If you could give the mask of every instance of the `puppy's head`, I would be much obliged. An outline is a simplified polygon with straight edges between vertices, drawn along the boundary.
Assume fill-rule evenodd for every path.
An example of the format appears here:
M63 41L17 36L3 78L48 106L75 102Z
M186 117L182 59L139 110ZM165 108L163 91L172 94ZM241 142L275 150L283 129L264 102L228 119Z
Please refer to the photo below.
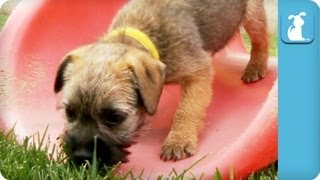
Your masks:
M165 78L165 65L159 61L152 58L148 53L119 44L99 43L82 47L70 52L63 60L58 70L55 81L54 88L55 93L62 91L62 106L65 112L67 123L63 139L67 147L67 154L77 163L81 163L85 160L92 160L94 148L96 149L97 157L103 164L110 165L120 162L126 162L128 151L125 149L131 144L145 122L144 118L146 114L153 115L156 110L162 90Z

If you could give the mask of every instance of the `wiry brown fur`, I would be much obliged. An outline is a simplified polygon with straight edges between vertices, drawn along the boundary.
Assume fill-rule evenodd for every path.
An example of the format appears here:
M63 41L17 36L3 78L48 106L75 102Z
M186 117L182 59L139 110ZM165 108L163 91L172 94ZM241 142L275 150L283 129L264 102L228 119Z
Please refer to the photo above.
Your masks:
M127 27L136 28L148 35L159 51L160 61L154 59L146 49L136 41L124 35L117 36L110 38L104 37L99 41L90 45L79 48L69 53L60 67L56 78L55 91L63 90L63 101L69 121L64 138L67 143L71 145L71 156L78 160L90 159L92 152L92 142L94 137L100 139L98 146L100 159L107 164L125 161L126 152L125 147L132 142L132 138L137 135L144 122L144 114L154 115L164 83L179 83L182 88L182 96L174 118L172 128L163 145L161 156L162 160L178 160L190 156L195 153L201 124L212 95L211 88L213 73L211 62L211 54L215 53L224 47L243 23L252 41L251 58L242 78L244 82L253 82L265 77L267 70L268 44L268 38L266 30L266 19L262 0L156 0L131 0L118 12L108 32L118 28ZM109 125L113 118L118 119L120 115L123 119L117 124ZM105 157L106 152L110 153Z

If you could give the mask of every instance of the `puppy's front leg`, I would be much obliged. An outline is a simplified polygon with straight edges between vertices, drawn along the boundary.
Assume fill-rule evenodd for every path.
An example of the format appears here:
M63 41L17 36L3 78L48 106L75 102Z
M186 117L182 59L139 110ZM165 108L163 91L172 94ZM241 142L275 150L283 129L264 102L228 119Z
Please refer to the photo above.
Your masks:
M188 78L181 84L182 90L182 94L178 109L177 109L171 129L166 139L162 148L161 159L165 160L179 160L190 156L194 154L197 146L199 129L200 131L203 119L205 115L205 111L211 100L211 82L212 78L211 67L208 67L203 70L199 71Z

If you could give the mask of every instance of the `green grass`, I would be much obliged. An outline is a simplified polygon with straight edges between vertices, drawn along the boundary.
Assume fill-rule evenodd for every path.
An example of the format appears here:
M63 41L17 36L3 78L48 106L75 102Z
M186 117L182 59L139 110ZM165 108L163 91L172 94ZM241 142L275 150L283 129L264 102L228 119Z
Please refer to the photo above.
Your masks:
M1 31L8 17L9 16L4 15L0 15L0 31Z
M39 133L32 137L25 138L22 144L18 144L16 141L16 136L10 131L7 135L0 133L0 171L4 177L11 180L18 179L39 179L43 180L74 179L94 179L98 180L107 179L142 179L143 172L136 176L130 171L121 176L115 175L115 170L118 165L111 167L106 167L99 170L95 159L92 164L93 165L88 164L78 167L73 166L69 161L67 161L63 153L55 151L55 147L51 152L48 153L48 145L43 144L45 135L40 137ZM261 171L255 173L248 177L249 180L261 179L262 180L268 179L275 180L277 175L277 171L274 163L267 168ZM181 180L187 177L190 169L204 158L204 157L193 164L189 165L183 172L177 172L174 170L168 175L159 176L158 179L166 179L170 176L172 179ZM217 169L212 176L214 180L221 180L221 174ZM54 161L51 155L54 151L58 154ZM229 179L234 179L232 172Z
M63 153L57 152L59 155L57 159L53 160L50 156L46 156L53 153L48 153L48 146L44 145L41 136L37 135L25 139L23 144L19 144L15 141L16 137L13 133L9 133L6 135L0 132L0 171L2 175L8 179L50 179L54 180L59 179L133 179L133 175L130 170L124 176L117 176L113 175L114 171L116 167L106 167L98 171L97 164L93 163L92 165L88 164L80 167L75 167L65 159ZM260 180L268 179L272 180L277 179L277 172L276 163L272 163L269 167L255 173L248 177L249 180ZM277 37L271 35L270 40L270 56L277 56ZM179 173L172 171L173 179L183 179L183 177L187 171ZM0 30L1 30L8 16L0 15ZM247 48L250 48L250 42L248 36L244 33L243 38ZM217 180L221 180L221 175L218 170L213 175L213 179ZM188 167L190 168L195 164L192 164ZM164 175L161 177L166 177L169 175ZM230 178L232 180L232 174ZM139 178L139 176L134 178Z
M248 177L248 180L278 180L278 174L277 163L272 163L272 164L262 170L252 174Z
M0 133L0 171L3 176L8 179L39 179L44 180L73 179L93 179L97 180L110 179L142 179L143 173L136 175L129 171L120 176L116 175L115 171L119 164L111 167L98 168L97 160L94 157L92 165L88 163L80 167L74 166L71 162L67 160L62 152L55 151L55 147L50 153L49 150L48 145L43 144L46 135L41 136L37 134L33 137L25 138L22 144L18 144L16 141L16 137L12 131L7 134ZM206 157L203 157L196 162L190 165L183 172L178 172L173 169L172 172L167 175L163 175L158 177L159 180L166 179L170 176L173 179L177 180L184 179L189 170ZM56 159L51 158L54 152L58 154Z
M48 147L43 144L43 136L36 135L35 137L26 138L21 146L15 141L16 137L12 132L6 135L0 133L0 171L4 177L11 180L16 179L39 179L43 180L48 179L52 180L61 179L103 179L106 177L98 175L100 174L96 166L88 164L80 167L76 167L71 164L65 160L63 153L59 152L57 153L59 154L56 160L53 160L50 155L47 157ZM114 176L110 173L114 173L114 169L110 168L105 168L100 172L104 171L106 175L111 178L116 178L120 179L120 177Z
M46 135L41 136L38 134L32 137L25 138L22 144L16 143L16 137L12 131L5 134L0 133L0 173L6 178L11 180L18 179L39 179L44 180L73 179L93 179L97 180L110 179L142 179L143 171L141 174L135 175L130 171L121 176L115 174L115 170L119 164L112 167L105 167L101 169L98 169L97 161L94 159L92 164L88 164L78 167L75 166L66 159L63 153L55 150L55 148L49 152L48 145L43 144ZM274 164L271 165L263 170L250 175L247 179L252 180L266 180L264 179L276 180L277 175L277 171ZM157 177L159 180L168 178L176 180L188 179L190 177L189 170L206 157L204 157L196 162L190 165L182 172L178 172L173 169L171 173ZM217 169L212 176L214 180L221 180L221 174ZM55 160L51 157L53 153L57 153L57 157ZM234 179L232 172L229 179ZM193 179L197 179L194 176Z

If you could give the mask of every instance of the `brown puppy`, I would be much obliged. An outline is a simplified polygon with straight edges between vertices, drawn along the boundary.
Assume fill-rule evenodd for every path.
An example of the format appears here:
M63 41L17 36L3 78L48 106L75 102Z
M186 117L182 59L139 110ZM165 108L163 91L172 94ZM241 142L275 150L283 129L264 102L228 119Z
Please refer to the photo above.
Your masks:
M67 54L59 68L57 75L54 89L56 93L63 90L63 102L68 122L63 139L69 147L69 155L78 162L85 160L91 160L95 141L97 146L97 155L100 160L107 165L126 161L127 148L139 134L141 128L145 123L144 118L146 114L153 115L156 111L164 83L179 83L182 88L182 96L174 118L171 130L163 145L161 156L162 160L178 160L193 155L196 151L198 136L205 114L205 110L211 100L211 85L213 74L211 63L211 55L224 47L238 30L242 22L252 41L251 58L245 70L242 78L243 82L254 82L264 77L267 71L268 45L268 37L266 27L266 18L262 0L156 0L131 0L119 12L115 18L108 32L121 28L134 28L147 35L149 40L154 44L160 56L160 61L142 43L123 33L112 36L107 35L98 42L79 48Z

